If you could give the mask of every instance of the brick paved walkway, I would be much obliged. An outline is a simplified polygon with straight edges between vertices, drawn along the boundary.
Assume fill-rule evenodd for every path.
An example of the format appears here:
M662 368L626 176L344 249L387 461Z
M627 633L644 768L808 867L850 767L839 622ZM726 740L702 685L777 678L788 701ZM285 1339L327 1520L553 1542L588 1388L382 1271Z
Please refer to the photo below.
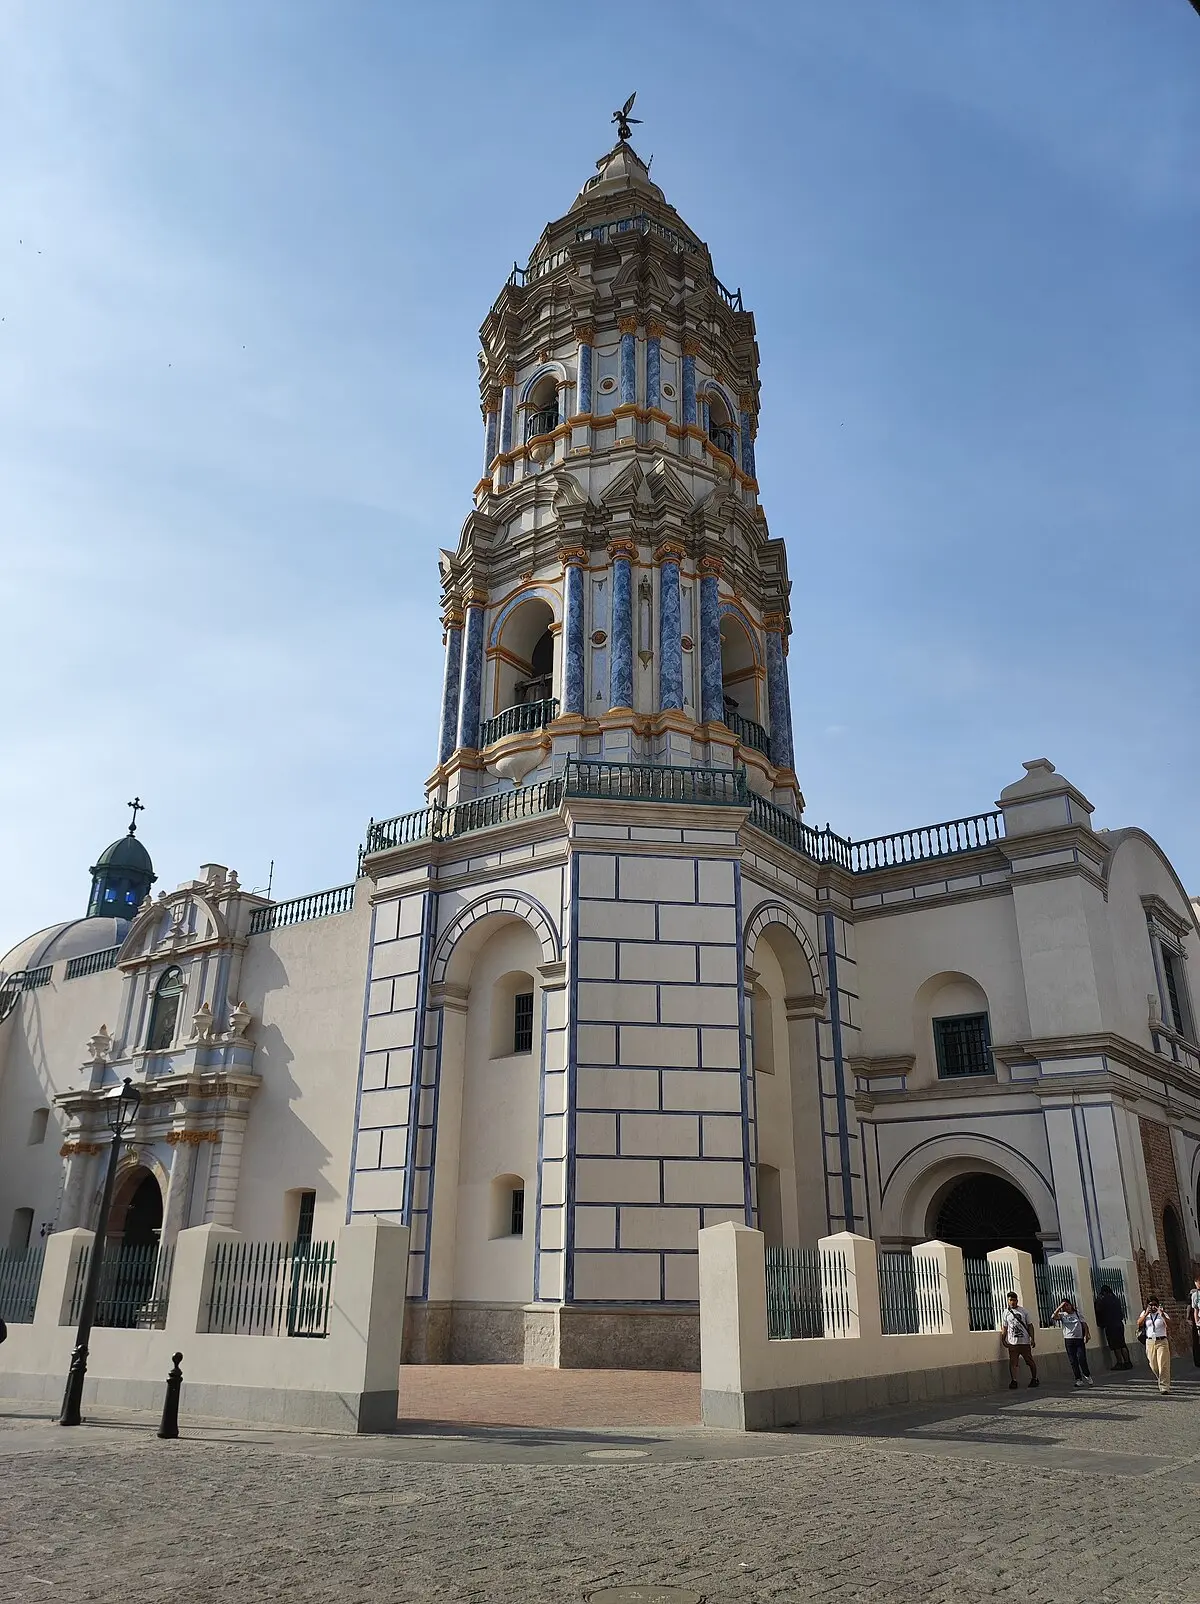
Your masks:
M603 1587L651 1583L685 1588L708 1604L875 1599L915 1604L1061 1604L1064 1598L1092 1604L1187 1604L1200 1598L1195 1552L1200 1504L1200 1385L1187 1375L1164 1400L1140 1374L1101 1380L1093 1392L1043 1388L937 1410L895 1412L828 1431L742 1437L665 1429L590 1435L580 1430L419 1432L362 1440L195 1428L177 1442L158 1443L150 1421L130 1419L65 1431L26 1411L0 1409L0 1600L62 1604L217 1604L283 1600L290 1604L580 1604Z
M581 1428L640 1426L698 1427L700 1420L700 1376L694 1373L529 1369L517 1366L404 1366L401 1372L401 1419L510 1426Z

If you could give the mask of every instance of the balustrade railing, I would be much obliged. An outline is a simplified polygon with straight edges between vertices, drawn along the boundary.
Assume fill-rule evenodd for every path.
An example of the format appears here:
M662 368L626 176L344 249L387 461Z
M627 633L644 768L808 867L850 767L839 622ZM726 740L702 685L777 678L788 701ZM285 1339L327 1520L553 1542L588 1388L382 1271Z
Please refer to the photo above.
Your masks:
M640 214L615 221L591 226L577 231L576 241L606 242L611 236L629 232L636 232L644 235L653 234L666 240L676 251L698 253L699 246L685 236L644 214Z
M299 923L322 918L352 910L354 900L354 883L345 885L255 910L251 916L249 930L252 935Z
M521 786L505 792L499 792L448 807L434 806L384 821L370 821L363 856L426 839L442 840L514 819L552 811L560 805L563 792L563 779L556 778L531 786Z
M741 290L731 291L718 279L714 277L714 285L720 297L730 309L740 312L744 310Z
M570 758L565 771L565 792L567 796L739 806L747 806L749 794L745 769L716 769L676 767L668 765L611 763L596 759Z
M71 959L67 963L65 979L70 980L83 977L110 969L115 966L120 949L119 945Z
M541 408L527 416L525 430L525 442L528 443L536 437L549 435L559 426L560 418L557 407Z
M815 1248L807 1249L768 1247L765 1251L768 1338L775 1340L802 1338L818 1338L824 1336L821 1251Z
M751 791L749 800L750 810L749 822L817 862L830 862L846 869L851 869L851 843L828 829L818 830L804 823L802 819Z
M208 1332L241 1335L288 1336L321 1338L328 1334L335 1255L333 1242L261 1242L233 1241L216 1244L207 1319Z
M0 1250L0 1319L13 1324L28 1324L33 1322L44 1256L44 1247L39 1244L19 1251L10 1249Z
M709 440L721 451L732 458L735 454L735 437L732 429L716 425L712 425L709 430Z
M25 971L21 989L27 991L39 988L50 983L52 972L52 965L48 964L39 968Z
M103 1255L100 1272L95 1319L95 1326L114 1328L163 1328L166 1319L174 1254L171 1246L154 1243L132 1244L110 1240L99 1244ZM79 1320L93 1245L79 1255L69 1306L69 1323L74 1324Z
M508 284L522 287L546 275L569 260L569 250L563 248L522 268L515 263L508 280Z
M557 699L549 698L542 700L524 703L509 708L481 724L479 741L481 750L508 735L537 731L552 721L558 716L559 703Z
M853 870L861 872L945 856L986 847L1002 836L1002 813L995 811L851 843Z
M722 720L727 726L742 742L768 757L770 756L770 739L768 733L761 725L750 719L744 717L731 709L727 709Z

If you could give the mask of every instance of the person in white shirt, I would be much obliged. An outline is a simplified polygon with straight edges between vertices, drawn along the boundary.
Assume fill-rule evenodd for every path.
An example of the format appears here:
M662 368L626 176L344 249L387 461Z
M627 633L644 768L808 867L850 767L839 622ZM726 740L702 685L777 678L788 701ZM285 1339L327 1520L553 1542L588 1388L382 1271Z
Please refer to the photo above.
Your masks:
M1020 1359L1024 1358L1031 1373L1030 1387L1040 1386L1036 1364L1032 1352L1035 1341L1034 1323L1028 1311L1021 1306L1015 1292L1010 1292L1007 1297L1007 1307L1003 1314L1002 1329L1002 1342L1008 1352L1010 1375L1010 1389L1016 1389Z
M1145 1348L1150 1369L1157 1379L1160 1394L1167 1395L1170 1391L1171 1381L1170 1320L1156 1298L1149 1297L1137 1323L1139 1338L1144 1331Z
M1086 1349L1090 1334L1089 1328L1072 1299L1068 1297L1063 1299L1050 1317L1052 1323L1058 1323L1063 1333L1065 1348L1075 1379L1074 1384L1076 1388L1094 1385L1089 1366Z
M1189 1314L1191 1325L1192 1353L1194 1366L1200 1367L1200 1276L1196 1276L1194 1283L1194 1287L1189 1297Z

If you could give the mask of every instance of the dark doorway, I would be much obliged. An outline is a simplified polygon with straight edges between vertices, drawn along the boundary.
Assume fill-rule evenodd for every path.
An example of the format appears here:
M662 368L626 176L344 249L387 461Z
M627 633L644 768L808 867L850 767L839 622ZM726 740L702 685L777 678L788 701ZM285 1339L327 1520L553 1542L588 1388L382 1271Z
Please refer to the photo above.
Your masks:
M1162 1218L1164 1246L1172 1295L1177 1301L1186 1302L1190 1288L1183 1234L1177 1213L1169 1203L1164 1209Z
M935 1203L930 1216L930 1236L958 1246L966 1257L977 1258L1002 1247L1011 1246L1028 1252L1037 1263L1044 1259L1044 1250L1038 1235L1039 1221L1030 1203L1014 1185L998 1176L987 1173L975 1173L954 1181Z
M121 1236L122 1243L132 1246L151 1246L158 1242L163 1216L163 1200L158 1181L152 1174L147 1173L136 1186L129 1200Z

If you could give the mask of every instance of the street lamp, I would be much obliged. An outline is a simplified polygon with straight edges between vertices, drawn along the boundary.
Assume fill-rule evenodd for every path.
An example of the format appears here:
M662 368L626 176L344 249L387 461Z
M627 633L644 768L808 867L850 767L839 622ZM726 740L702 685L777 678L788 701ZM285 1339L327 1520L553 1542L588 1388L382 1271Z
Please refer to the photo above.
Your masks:
M106 1235L121 1145L136 1119L142 1095L130 1078L126 1078L119 1096L106 1105L106 1120L112 1136L95 1237L92 1245L77 1334L58 1423L66 1427L81 1424L81 1405L88 1358L88 1348L96 1310Z

